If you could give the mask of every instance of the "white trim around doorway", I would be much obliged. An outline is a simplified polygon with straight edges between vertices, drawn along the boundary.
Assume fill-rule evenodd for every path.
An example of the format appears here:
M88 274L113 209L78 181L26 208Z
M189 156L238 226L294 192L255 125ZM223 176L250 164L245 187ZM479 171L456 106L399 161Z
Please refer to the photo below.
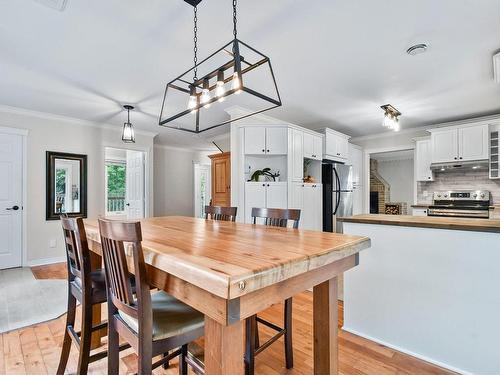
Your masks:
M363 208L363 212L369 213L370 195L370 158L371 154L387 152L392 152L408 150L414 150L414 161L415 159L415 144L403 144L403 145L387 147L368 149L364 149L364 175L366 183L366 187L364 190ZM417 183L414 177L414 203L416 203L417 197Z

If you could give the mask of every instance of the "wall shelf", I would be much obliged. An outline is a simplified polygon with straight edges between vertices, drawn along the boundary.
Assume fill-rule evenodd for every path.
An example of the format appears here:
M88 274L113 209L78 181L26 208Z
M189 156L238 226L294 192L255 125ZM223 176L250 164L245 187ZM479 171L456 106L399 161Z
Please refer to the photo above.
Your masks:
M489 175L490 179L500 179L499 168L499 130L495 130L490 133L490 140L489 144L490 148L490 155L489 159L490 167Z

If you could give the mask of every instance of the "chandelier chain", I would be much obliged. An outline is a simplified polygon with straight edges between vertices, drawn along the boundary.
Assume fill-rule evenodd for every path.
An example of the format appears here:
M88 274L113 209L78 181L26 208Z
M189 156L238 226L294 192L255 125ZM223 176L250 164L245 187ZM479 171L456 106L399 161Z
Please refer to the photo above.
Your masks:
M197 16L197 6L195 6L194 9L194 39L193 37L194 45L194 50L193 48L194 54L194 59L193 57L194 65L194 74L193 81L197 81L198 80L197 73L197 53L198 49L197 42L198 41L197 34L198 29L197 24L198 19Z
M233 0L233 33L235 40L237 37L237 0Z

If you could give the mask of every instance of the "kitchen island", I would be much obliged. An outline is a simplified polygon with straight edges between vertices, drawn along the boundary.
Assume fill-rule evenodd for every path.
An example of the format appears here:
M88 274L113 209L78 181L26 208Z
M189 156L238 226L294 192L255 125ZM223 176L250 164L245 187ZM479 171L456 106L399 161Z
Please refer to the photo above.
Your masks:
M344 297L344 329L401 351L464 374L500 374L500 291L500 220L379 215L378 215L360 215L342 219L345 233L371 237L372 248L370 252L360 253L360 266L345 274Z

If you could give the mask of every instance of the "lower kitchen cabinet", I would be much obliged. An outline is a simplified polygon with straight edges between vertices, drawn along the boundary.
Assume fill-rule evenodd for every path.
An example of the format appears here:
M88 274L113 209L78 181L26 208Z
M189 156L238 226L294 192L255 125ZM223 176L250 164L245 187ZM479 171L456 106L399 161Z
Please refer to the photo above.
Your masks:
M301 216L299 228L304 229L322 231L322 184L300 183L293 183L291 191L290 208L301 209Z
M415 216L427 216L428 211L427 208L413 208L412 211L412 215Z
M260 208L287 208L288 204L287 199L287 182L247 182L245 186L245 223L252 223L251 213L253 207Z

